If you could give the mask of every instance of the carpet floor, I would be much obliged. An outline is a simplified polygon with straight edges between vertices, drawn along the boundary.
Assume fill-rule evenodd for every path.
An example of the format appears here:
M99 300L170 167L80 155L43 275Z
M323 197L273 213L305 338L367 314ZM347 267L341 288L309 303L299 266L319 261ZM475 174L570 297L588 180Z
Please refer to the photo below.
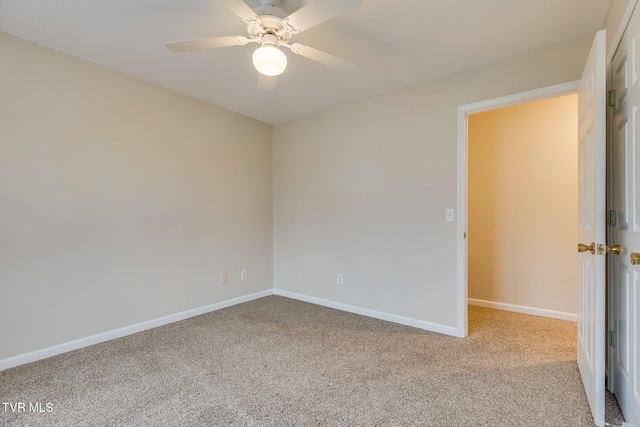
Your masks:
M13 426L439 426L594 426L576 363L576 323L471 306L469 310L469 337L464 340L280 297L271 296L0 372L0 425ZM14 411L4 403L25 403L25 411Z

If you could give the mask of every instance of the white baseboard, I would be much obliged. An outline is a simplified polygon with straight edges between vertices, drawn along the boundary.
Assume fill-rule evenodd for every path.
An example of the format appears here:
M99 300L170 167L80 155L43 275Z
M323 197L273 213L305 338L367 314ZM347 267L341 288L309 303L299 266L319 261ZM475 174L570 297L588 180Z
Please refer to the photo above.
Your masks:
M278 289L274 289L274 294L326 307L361 315L374 318L409 326L429 331L459 337L457 328L416 319L387 313L351 305L292 292Z
M228 300L143 322L86 337L20 355L0 360L0 371L44 359L64 353L125 336L221 309L271 295L278 295L314 304L365 316L414 327L425 330L452 336L459 336L457 328L364 308L287 291L276 289L270 289L264 291Z
M577 314L532 307L523 306L489 301L471 298L468 298L468 304L471 305L497 309L502 310L534 315L552 318L577 322Z
M0 371L25 364L89 346L136 333L164 325L221 309L274 294L273 289L264 291L228 300L162 317L113 330L64 343L39 350L0 360Z

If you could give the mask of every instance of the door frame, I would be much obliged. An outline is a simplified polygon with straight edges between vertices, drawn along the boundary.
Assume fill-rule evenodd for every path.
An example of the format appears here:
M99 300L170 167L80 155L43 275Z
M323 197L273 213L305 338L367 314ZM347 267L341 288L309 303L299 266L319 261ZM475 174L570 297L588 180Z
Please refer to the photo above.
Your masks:
M612 40L607 53L607 91L613 90L613 60L623 38L634 11L640 0L629 0L621 19L620 24ZM615 170L612 166L613 158L612 154L613 146L610 142L614 141L613 108L608 105L607 110L606 124L607 130L607 182L606 187L607 195L606 199L607 207L607 213L613 205L613 196L614 192L613 183L613 177L609 175ZM613 288L609 286L610 274L609 258L607 257L606 275L607 285L606 293L607 301L606 311L607 329L607 335L611 332L614 323L615 311L615 307L611 292ZM606 389L613 394L615 386L615 375L613 362L615 355L615 348L607 344L606 355ZM607 243L615 244L609 240L611 228L607 223Z
M577 93L580 80L573 81L523 92L495 98L464 105L458 107L457 116L457 207L458 214L457 231L457 315L456 324L457 336L465 338L468 334L468 250L466 237L468 218L467 206L468 200L468 115L535 101Z

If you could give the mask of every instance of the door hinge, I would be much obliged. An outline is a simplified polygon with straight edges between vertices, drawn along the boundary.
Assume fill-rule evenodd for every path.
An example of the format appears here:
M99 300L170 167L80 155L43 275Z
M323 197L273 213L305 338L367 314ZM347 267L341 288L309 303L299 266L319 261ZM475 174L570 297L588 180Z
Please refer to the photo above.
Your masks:
M616 91L614 90L612 90L607 92L607 102L608 106L615 106L616 98Z
M617 212L614 210L609 210L608 213L608 222L609 226L614 227L618 226L617 225Z
M616 346L616 335L615 331L609 331L608 336L609 346L615 348Z

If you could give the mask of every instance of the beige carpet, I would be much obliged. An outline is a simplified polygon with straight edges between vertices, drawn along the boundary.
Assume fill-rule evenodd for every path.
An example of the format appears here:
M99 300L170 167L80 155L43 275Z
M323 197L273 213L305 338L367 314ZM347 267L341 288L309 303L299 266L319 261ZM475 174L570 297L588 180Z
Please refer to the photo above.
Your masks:
M576 364L575 323L470 306L470 337L462 340L276 296L271 296L2 372L0 376L0 401L27 403L27 412L14 413L0 406L0 425L48 426L69 425L159 426L163 425L208 426L593 426ZM52 412L29 412L28 403L51 403Z

